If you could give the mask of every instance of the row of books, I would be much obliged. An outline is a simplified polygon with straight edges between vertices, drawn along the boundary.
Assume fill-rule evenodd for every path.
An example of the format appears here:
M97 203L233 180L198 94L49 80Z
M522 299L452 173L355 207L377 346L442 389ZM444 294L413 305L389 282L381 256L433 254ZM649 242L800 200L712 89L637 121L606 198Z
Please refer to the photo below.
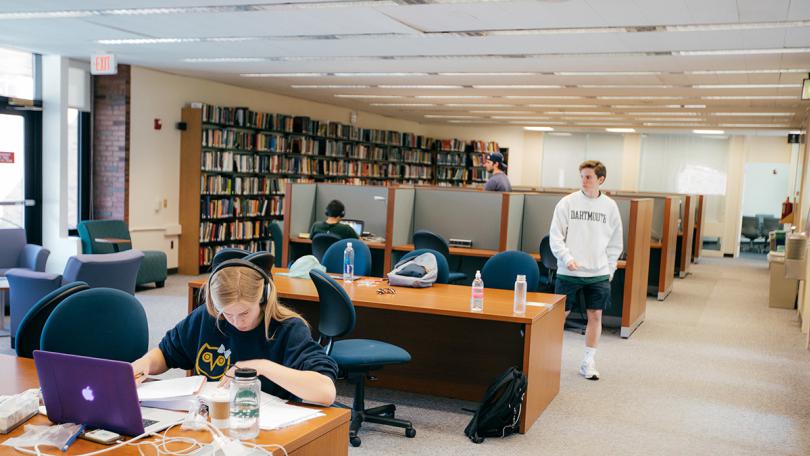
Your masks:
M201 198L200 213L202 219L217 219L226 218L278 216L283 214L283 196L277 196L270 198L245 198L241 197L225 198L213 198L206 196Z
M487 177L486 169L482 168L473 168L469 171L471 171L471 177L473 181L486 181Z
M202 147L238 149L249 150L254 150L254 140L256 135L252 132L225 128L204 128L202 131Z
M293 131L293 116L280 114L274 114L251 111L248 107L227 107L215 106L201 103L199 106L202 112L202 121L208 123L213 123L246 128L254 128L268 130L291 132ZM197 103L192 103L192 107L197 107Z
M448 151L465 152L465 142L461 140L457 139L444 139L442 140L437 140L438 144L438 150L444 151Z
M442 180L466 181L468 177L468 170L461 168L441 168L437 170L437 179Z
M499 152L499 147L497 142L492 141L488 142L478 140L470 141L470 146L473 152L486 153Z
M267 195L284 193L287 182L311 182L311 179L301 178L292 178L294 179L271 177L226 176L220 175L203 175L201 178L201 195Z
M437 165L454 166L467 166L467 161L465 155L456 154L436 153L436 161Z
M205 221L200 223L200 243L206 243L219 242L235 240L254 240L268 239L270 236L270 224L274 222L270 220L238 221L227 222L211 222Z
M199 249L199 264L203 266L209 266L216 253L225 248L240 248L251 252L262 251L272 251L272 240L254 240L250 241L244 241L237 243L232 243L224 245L208 246L201 246Z

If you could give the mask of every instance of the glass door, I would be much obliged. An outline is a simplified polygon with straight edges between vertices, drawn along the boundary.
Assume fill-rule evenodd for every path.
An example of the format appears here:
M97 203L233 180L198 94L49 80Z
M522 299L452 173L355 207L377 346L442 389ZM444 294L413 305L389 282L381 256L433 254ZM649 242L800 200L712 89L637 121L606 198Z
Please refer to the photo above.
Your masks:
M18 227L25 228L25 174L25 117L15 114L5 114L0 111L0 228Z

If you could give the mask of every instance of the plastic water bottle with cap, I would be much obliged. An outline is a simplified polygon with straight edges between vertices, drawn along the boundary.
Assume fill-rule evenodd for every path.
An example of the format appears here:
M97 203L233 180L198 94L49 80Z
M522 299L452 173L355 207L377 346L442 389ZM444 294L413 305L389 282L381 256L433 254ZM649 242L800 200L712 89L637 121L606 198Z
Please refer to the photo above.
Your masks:
M352 243L348 242L344 251L343 264L343 278L344 282L351 282L354 278L354 251L352 247Z
M474 312L482 312L484 304L484 285L483 281L481 277L480 271L476 271L475 278L472 283L471 292L470 309Z
M514 305L513 310L515 314L525 314L526 308L527 284L525 275L517 275L516 281L514 287Z
M260 396L261 386L255 369L245 368L236 368L234 379L231 385L230 428L230 436L242 440L248 440L257 437L259 433Z

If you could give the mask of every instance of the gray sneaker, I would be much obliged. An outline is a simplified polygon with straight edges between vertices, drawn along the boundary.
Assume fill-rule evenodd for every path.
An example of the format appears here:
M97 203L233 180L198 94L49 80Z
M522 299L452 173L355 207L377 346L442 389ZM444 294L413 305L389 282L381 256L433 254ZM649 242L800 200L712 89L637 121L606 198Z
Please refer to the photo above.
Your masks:
M587 379L590 380L599 380L599 373L595 367L595 363L592 359L591 361L583 361L580 366L579 373Z

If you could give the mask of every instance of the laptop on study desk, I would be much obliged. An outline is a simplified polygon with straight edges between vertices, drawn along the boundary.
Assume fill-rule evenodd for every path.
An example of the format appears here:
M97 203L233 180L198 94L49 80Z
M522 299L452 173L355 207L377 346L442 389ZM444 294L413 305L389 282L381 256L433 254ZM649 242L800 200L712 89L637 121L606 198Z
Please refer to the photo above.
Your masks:
M33 354L43 399L49 420L56 423L76 423L83 424L89 428L99 428L125 435L132 436L161 431L182 420L186 413L142 407L140 405L132 366L125 362L36 350Z
M356 233L358 237L362 236L364 227L364 221L360 220L344 219L339 222L341 223L350 226Z

